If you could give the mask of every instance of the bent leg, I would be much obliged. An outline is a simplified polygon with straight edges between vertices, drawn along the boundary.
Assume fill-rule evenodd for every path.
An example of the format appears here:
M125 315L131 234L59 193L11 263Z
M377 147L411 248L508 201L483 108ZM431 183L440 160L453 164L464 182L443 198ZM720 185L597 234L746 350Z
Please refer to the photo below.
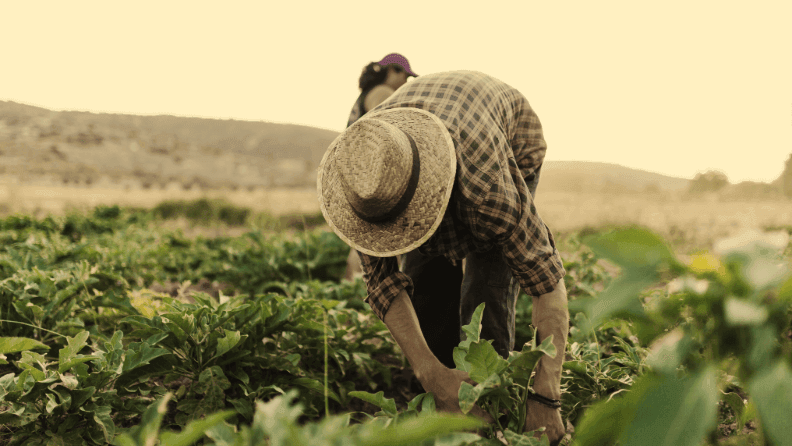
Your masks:
M512 274L503 257L501 250L496 247L486 252L469 254L466 258L465 272L462 286L461 299L461 326L469 323L476 308L481 303L486 303L483 315L481 337L485 339L493 340L493 347L502 357L507 358L514 347L515 337L515 312L516 300L520 289L519 284Z
M443 257L427 257L415 250L402 255L401 270L412 279L414 287L412 302L422 333L433 354L447 367L454 368L453 351L460 341L459 336L461 328L459 321L460 288L462 280L462 270Z

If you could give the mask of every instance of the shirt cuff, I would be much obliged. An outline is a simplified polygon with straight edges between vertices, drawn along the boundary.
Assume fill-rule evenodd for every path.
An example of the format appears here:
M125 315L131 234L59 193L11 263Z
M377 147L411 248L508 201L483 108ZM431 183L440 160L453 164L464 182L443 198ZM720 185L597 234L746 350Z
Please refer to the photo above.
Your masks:
M392 274L382 281L376 289L370 293L365 300L380 320L384 321L385 316L391 304L402 290L407 291L408 296L412 297L413 287L413 283L410 277L403 272L397 271Z
M516 276L526 294L533 297L537 297L552 292L556 287L559 281L562 280L566 273L559 252L554 249L553 253L544 261L540 263L537 267L522 274Z

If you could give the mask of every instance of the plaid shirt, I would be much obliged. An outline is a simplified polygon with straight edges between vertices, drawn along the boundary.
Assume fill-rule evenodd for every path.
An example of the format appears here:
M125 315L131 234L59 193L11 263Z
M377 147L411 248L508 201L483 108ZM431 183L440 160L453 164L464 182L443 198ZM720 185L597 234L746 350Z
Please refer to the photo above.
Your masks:
M546 150L540 121L523 95L505 83L482 73L467 71L456 71L422 76L404 85L373 110L413 107L428 111L442 120L451 136L457 152L457 173L448 208L436 232L418 249L423 255L444 256L454 262L464 259L468 253L486 251L497 245L501 248L507 263L527 294L537 296L552 291L565 272L551 232L538 215L530 192L526 184L535 180ZM367 301L377 316L383 320L391 303L403 288L412 294L412 280L400 271L395 257L376 257L359 253L368 291Z

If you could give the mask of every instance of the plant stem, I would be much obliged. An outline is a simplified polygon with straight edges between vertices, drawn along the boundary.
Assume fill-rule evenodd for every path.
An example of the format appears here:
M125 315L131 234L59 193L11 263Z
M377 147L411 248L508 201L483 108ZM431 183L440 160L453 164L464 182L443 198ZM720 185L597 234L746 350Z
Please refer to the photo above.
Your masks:
M597 362L598 370L601 374L602 371L601 364L601 355L600 346L596 336L596 334L593 327L592 326L591 331L592 335L597 348Z
M518 428L518 433L522 433L525 426L525 422L527 417L527 396L529 391L527 385L526 386L522 395L520 405L518 411L518 418L519 422L518 424L519 430Z
M493 410L490 414L495 420L497 424L500 431L503 432L504 430L500 422L499 418L499 402L496 400L494 407L494 412Z
M17 321L5 320L0 319L0 322L14 323L31 327L31 328L35 328L40 330L54 334L58 336L63 337L67 337L56 332L49 330L30 324L22 322Z
M328 311L326 309L323 313L324 319L324 323L323 327L324 333L324 390L325 412L325 416L329 416L328 386L328 349L327 330L327 326L328 322L327 315Z

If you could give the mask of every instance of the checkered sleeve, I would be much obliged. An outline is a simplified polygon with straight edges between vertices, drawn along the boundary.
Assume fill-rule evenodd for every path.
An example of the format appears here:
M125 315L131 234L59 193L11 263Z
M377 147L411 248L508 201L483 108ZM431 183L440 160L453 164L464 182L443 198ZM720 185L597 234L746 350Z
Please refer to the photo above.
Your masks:
M527 294L537 296L552 291L565 274L561 259L550 231L538 215L531 196L526 189L525 183L521 179L520 192L508 188L500 189L495 185L480 207L474 208L468 207L464 213L467 221L475 222L470 226L474 236L479 239L492 241L501 247L507 264Z
M566 274L562 261L551 232L538 215L532 199L529 198L529 203L525 203L519 224L514 229L502 245L505 258L526 294L537 297L550 292L554 290L556 285Z
M363 270L363 277L366 282L368 295L366 301L380 320L384 321L385 316L392 302L402 290L406 290L408 295L412 296L413 284L409 276L399 271L397 257L377 257L358 252Z
M514 89L512 93L512 109L514 114L511 136L510 143L515 159L525 181L530 184L536 177L537 171L542 164L546 153L547 147L544 137L541 123L537 115L523 95Z

